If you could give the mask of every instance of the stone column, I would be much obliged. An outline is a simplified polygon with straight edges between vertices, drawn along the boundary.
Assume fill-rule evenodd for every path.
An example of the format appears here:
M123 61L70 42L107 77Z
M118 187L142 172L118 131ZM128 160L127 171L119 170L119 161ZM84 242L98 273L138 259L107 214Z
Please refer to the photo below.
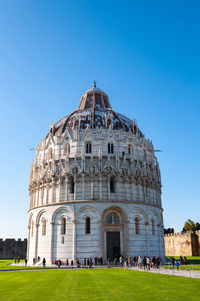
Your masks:
M143 186L144 200L145 204L147 202L146 193L146 188L147 187Z
M86 199L85 198L85 175L82 175L82 200Z
M102 178L103 177L99 176L99 183L100 187L99 185L100 191L100 200L102 200Z
M49 200L49 184L47 184L46 187L46 204L48 204Z
M27 250L26 257L29 262L29 255L30 241L30 235L31 227L29 224L28 229L28 237L27 246Z
M118 176L116 179L116 192L117 200L120 200L120 179Z
M76 197L77 193L77 179L78 178L74 177L74 200L75 202L77 195Z
M107 180L107 184L108 194L108 200L110 200L110 176Z
M148 226L149 224L146 220L145 224L146 238L146 248L147 256L149 256L149 243L148 230Z
M72 257L74 261L76 258L76 220L75 219L71 222L73 222L73 242Z
M157 232L158 238L159 252L159 256L161 256L160 242L160 224L157 224Z
M104 222L103 220L99 220L99 252L100 250L99 256L104 258L104 225L103 227Z
M37 263L37 259L38 253L37 255L38 249L38 228L39 224L35 224L35 256L34 256L36 260Z
M50 228L50 239L51 237L50 246L50 264L54 263L53 262L53 257L52 259L53 253L53 242L54 234L53 236L54 226L54 222L52 222L54 221L50 222L51 227ZM56 247L58 247L57 244L56 242Z
M61 193L62 184L62 180L59 178L58 184L59 186L58 190L59 188L59 195L58 202L62 202Z
M91 180L91 200L95 199L94 198L94 179L92 175Z
M66 183L65 196L66 201L68 201L68 186L69 180L67 176L66 178Z

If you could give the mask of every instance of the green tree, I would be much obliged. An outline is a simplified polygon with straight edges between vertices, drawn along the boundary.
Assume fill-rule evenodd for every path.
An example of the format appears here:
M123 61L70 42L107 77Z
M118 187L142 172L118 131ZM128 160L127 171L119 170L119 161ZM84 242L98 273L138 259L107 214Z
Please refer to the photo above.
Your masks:
M195 230L200 230L200 223L198 222L196 222L195 226Z
M186 231L190 231L191 232L192 231L193 233L196 229L195 230L195 225L194 221L193 221L189 219L185 222L184 226L184 230Z

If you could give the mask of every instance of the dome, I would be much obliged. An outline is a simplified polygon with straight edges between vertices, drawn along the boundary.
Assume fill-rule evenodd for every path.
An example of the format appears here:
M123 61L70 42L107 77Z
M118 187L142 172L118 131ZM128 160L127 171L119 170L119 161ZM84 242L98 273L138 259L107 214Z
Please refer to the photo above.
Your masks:
M79 106L77 110L66 116L54 125L54 134L59 135L63 134L67 130L65 129L71 130L76 126L82 129L86 129L87 127L94 128L107 128L111 126L113 130L123 130L127 132L130 130L136 133L137 129L137 126L134 121L121 114L114 111L111 106L108 95L102 90L96 87L96 83L94 81L94 86L86 91L81 97ZM143 136L141 132L139 131L140 135Z

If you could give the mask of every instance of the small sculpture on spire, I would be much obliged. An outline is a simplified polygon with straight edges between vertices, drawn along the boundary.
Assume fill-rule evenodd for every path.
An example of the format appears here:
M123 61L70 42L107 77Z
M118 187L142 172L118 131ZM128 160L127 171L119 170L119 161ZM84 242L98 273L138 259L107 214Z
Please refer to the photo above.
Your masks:
M93 87L96 88L96 81L94 79L93 83Z

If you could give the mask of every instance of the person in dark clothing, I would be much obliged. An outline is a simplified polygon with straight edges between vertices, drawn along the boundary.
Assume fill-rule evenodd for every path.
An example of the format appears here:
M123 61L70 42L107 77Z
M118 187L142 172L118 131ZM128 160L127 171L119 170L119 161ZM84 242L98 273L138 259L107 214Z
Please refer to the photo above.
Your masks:
M175 262L175 258L173 256L169 259L171 259L172 269L174 269Z
M110 268L110 262L111 262L110 258L108 258L108 268Z
M45 268L46 264L46 259L44 257L42 263L43 264L43 268Z
M90 262L88 257L87 260L87 268L89 268Z
M143 258L143 263L142 261L144 269L145 271L147 268L147 259L145 255Z
M84 258L84 262L83 267L86 268L86 258Z
M187 258L188 257L184 256L184 264L187 265Z
M103 257L100 258L101 266L103 265Z
M61 260L59 258L58 263L58 267L60 270L61 264Z
M114 259L114 263L117 268L117 264L118 262L116 256Z
M27 258L25 258L25 268L27 265Z

